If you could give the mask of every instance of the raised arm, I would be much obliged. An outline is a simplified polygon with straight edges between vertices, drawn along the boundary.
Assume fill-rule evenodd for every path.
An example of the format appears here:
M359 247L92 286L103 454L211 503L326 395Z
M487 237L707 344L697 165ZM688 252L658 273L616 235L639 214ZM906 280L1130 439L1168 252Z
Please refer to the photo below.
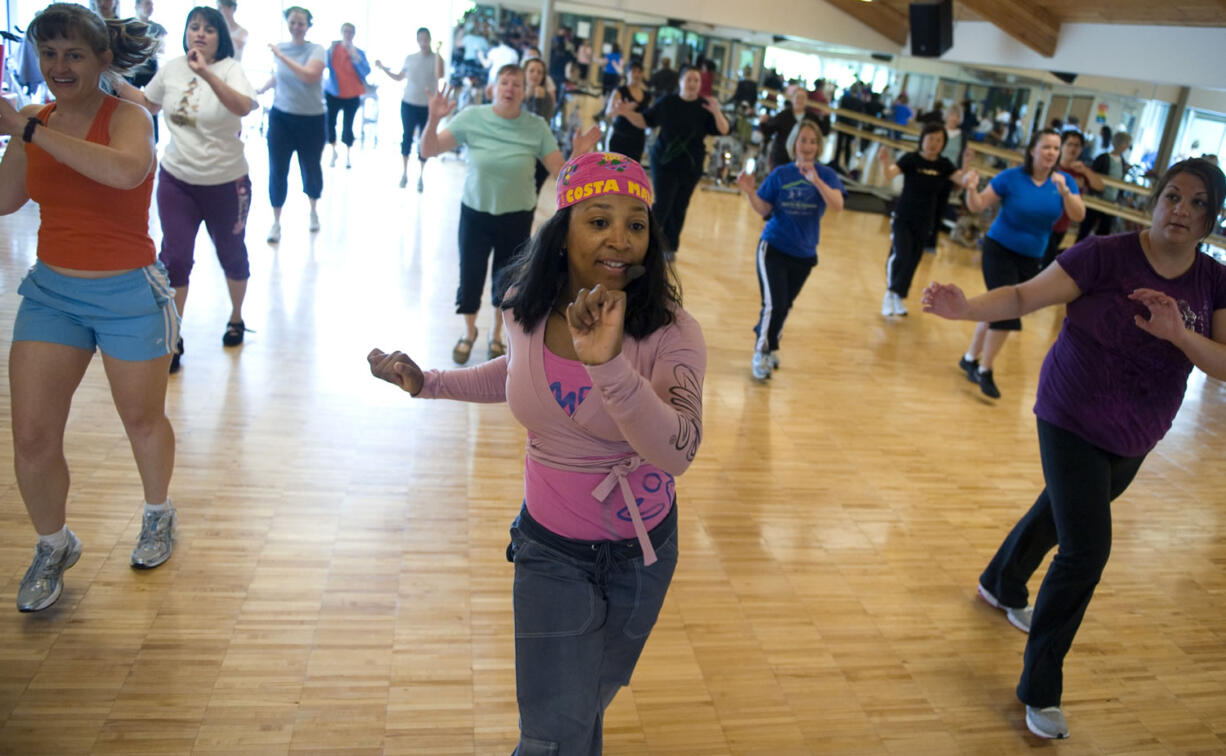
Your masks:
M233 114L242 117L247 115L258 107L258 102L252 97L237 90L211 70L198 50L194 49L187 54L188 67L208 84L223 106ZM239 70L241 75L241 66Z
M923 310L947 319L988 322L1018 318L1047 306L1071 302L1082 294L1080 289L1059 264L1050 265L1034 278L1017 285L1000 287L968 300L956 285L933 283L925 288L922 297Z
M1163 292L1145 288L1135 290L1129 298L1146 306L1150 312L1149 319L1139 315L1134 316L1135 325L1155 337L1169 341L1183 352L1192 363L1208 375L1219 380L1226 380L1226 309L1219 309L1213 312L1209 338L1186 327L1178 302Z
M885 180L891 181L901 174L902 170L892 156L889 147L881 146L878 152L878 159L882 166Z
M711 113L715 121L716 128L720 135L727 135L730 129L730 125L723 113L717 100L713 97L705 97L703 100L703 106L707 111Z
M969 210L976 213L981 212L1000 201L1000 197L990 185L981 193L978 188L979 175L977 170L971 169L963 174L963 185L966 189L966 204Z
M384 72L388 76L397 82L402 81L406 78L406 74L402 71L394 72L389 68L380 60L375 60L375 66Z
M154 165L154 151L152 135L152 122L147 110L125 101L118 105L110 123L110 144L104 145L91 142L41 126L34 129L32 141L54 158L80 174L105 185L124 190L137 187L147 178Z
M458 146L458 142L454 135L447 129L439 131L438 127L441 120L452 112L456 104L451 98L451 88L448 84L442 91L436 92L431 96L428 107L428 120L422 131L419 148L420 156L424 159L435 156L454 149Z
M395 385L415 397L449 399L479 403L499 403L506 401L507 358L503 356L474 367L444 371L436 370L424 371L407 355L399 351L385 353L376 348L368 354L368 362L372 375Z
M753 176L742 172L737 178L737 185L745 194L752 208L760 215L765 218L771 214L773 208L772 204L764 200L758 196Z
M1074 221L1080 222L1084 219L1086 212L1084 203L1079 194L1072 191L1064 174L1056 170L1052 175L1052 180L1059 192L1062 199L1064 212Z
M297 78L305 83L312 84L319 82L322 78L323 71L325 67L324 60L311 59L304 65L298 63L284 54L276 44L270 44L269 48L274 56L294 74Z

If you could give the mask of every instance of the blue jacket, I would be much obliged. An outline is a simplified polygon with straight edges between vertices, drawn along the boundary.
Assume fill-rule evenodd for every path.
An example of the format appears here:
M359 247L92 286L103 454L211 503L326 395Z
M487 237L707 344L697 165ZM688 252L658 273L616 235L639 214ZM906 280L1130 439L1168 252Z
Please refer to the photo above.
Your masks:
M342 42L334 41L329 47L326 54L326 59L328 74L324 87L325 92L335 97L339 95L339 90L332 64L332 59L334 48ZM355 47L356 55L356 60L351 60L358 78L365 84L365 80L372 70L363 50Z

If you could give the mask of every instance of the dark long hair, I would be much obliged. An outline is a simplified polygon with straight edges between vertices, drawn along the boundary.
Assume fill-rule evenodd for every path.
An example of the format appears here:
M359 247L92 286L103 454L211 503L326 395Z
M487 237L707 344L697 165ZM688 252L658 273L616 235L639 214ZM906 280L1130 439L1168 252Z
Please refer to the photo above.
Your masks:
M1209 236L1215 228L1218 214L1222 211L1223 205L1226 200L1226 177L1219 167L1202 158L1190 158L1172 165L1157 182L1148 202L1148 209L1152 212L1166 186L1175 175L1187 173L1201 180L1205 187L1208 197L1206 227L1202 232L1202 238Z
M1061 139L1061 143L1063 143L1060 132L1053 128L1045 128L1037 131L1032 135L1024 154L1023 169L1028 176L1032 176L1034 163L1033 154L1033 150L1043 136L1048 135L1052 135ZM1056 163L1053 167L1052 171L1056 170L1059 165L1059 157ZM1050 171L1048 175L1044 180L1050 177Z
M188 52L187 30L194 18L200 17L204 23L215 28L218 35L218 45L214 61L220 61L233 56L236 51L226 21L220 12L214 8L203 6L197 6L189 12L185 25L183 37L183 43L184 53Z
M511 311L516 322L527 331L531 331L547 318L557 303L568 282L568 267L565 249L572 209L568 207L560 210L542 225L525 247L509 264L504 272L500 287L509 292L501 307ZM649 243L643 265L647 272L626 286L625 333L636 339L641 339L673 321L672 307L681 307L681 292L664 257L663 232L649 210Z

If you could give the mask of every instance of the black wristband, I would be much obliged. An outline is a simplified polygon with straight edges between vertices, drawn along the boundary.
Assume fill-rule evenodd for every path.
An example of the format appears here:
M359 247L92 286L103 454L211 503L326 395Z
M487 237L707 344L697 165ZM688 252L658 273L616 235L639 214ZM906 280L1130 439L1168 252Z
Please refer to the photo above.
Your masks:
M42 125L42 123L37 117L30 117L28 120L22 136L23 142L28 143L32 140L35 128Z

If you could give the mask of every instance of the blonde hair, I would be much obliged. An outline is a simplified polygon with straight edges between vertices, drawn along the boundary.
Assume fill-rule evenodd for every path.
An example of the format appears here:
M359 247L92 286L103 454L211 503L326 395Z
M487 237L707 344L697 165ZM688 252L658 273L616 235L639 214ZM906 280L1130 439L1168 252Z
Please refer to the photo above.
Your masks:
M806 128L811 130L815 135L817 142L817 153L819 158L824 148L824 135L817 123L804 118L798 121L789 134L786 141L786 148L788 156L794 161L795 159L795 146L801 130Z

